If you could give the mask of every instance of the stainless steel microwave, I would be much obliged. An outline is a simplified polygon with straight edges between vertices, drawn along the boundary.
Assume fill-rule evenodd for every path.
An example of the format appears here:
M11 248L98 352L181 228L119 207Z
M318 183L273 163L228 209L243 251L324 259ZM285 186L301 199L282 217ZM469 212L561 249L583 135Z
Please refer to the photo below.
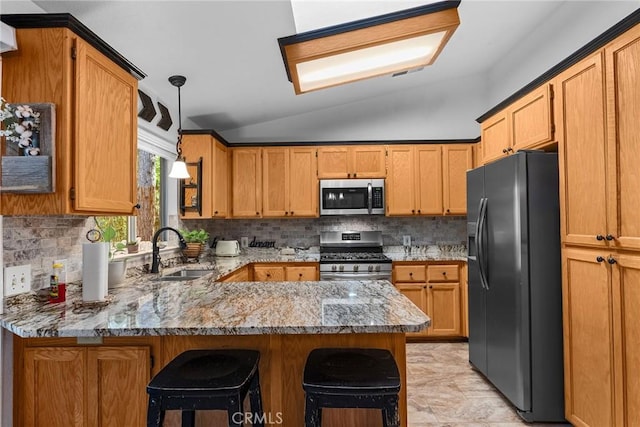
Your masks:
M324 179L320 181L320 215L355 215L359 214L370 215L384 215L385 211L385 202L384 179L342 179L330 180Z

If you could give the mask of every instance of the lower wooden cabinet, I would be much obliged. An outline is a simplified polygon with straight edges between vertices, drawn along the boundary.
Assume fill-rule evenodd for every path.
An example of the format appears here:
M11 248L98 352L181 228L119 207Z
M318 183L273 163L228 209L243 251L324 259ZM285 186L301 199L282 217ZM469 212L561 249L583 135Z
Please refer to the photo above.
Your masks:
M254 265L253 269L254 275L254 281L285 281L285 267L278 265Z
M242 282L251 281L250 270L248 265L234 271L228 275L220 279L221 282Z
M319 276L317 263L265 263L263 264L253 264L253 281L317 281Z
M152 354L158 353L157 338L123 338L120 346L117 338L106 340L107 344L94 346L74 345L75 339L59 338L28 339L24 340L16 337L14 343L14 362L19 369L15 370L17 377L14 382L16 386L14 399L21 403L14 406L14 425L29 426L146 426L146 412L147 402L146 387L152 375Z
M640 325L637 319L637 309L640 304L640 255L621 254L601 249L564 248L563 253L563 313L564 343L565 411L566 419L576 426L625 426L630 427L640 425Z
M407 337L411 338L430 337L463 337L462 321L462 313L460 275L460 269L464 263L394 263L393 272L393 281L398 290L429 316L431 320L430 327L418 333L406 333Z

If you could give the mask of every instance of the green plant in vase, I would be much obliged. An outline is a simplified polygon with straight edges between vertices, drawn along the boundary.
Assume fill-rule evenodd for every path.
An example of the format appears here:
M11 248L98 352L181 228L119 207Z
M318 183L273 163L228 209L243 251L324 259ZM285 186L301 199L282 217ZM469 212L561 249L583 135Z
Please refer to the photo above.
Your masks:
M185 240L187 244L186 248L182 250L183 255L188 259L198 259L202 252L204 247L207 243L209 238L209 233L203 229L193 229L195 230L182 229L180 232Z

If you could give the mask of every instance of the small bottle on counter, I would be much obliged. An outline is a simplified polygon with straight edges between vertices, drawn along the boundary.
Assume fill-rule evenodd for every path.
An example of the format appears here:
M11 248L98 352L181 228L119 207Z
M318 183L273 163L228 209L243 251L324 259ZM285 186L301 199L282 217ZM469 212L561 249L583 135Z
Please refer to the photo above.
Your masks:
M65 278L64 265L60 263L54 263L52 267L53 271L50 277L50 287L49 302L54 303L64 302L66 299L66 287Z

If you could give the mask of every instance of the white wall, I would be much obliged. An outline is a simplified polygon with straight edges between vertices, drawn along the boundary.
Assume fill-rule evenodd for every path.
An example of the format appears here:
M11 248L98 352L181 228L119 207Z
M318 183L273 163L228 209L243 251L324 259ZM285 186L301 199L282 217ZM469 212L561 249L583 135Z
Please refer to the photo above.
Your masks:
M408 90L395 92L387 95L286 118L222 132L223 136L230 141L256 142L263 141L330 141L334 140L367 141L421 139L458 139L475 138L479 136L479 127L475 121L483 108L484 100L488 95L484 76L468 76ZM412 78L409 76L397 78Z

